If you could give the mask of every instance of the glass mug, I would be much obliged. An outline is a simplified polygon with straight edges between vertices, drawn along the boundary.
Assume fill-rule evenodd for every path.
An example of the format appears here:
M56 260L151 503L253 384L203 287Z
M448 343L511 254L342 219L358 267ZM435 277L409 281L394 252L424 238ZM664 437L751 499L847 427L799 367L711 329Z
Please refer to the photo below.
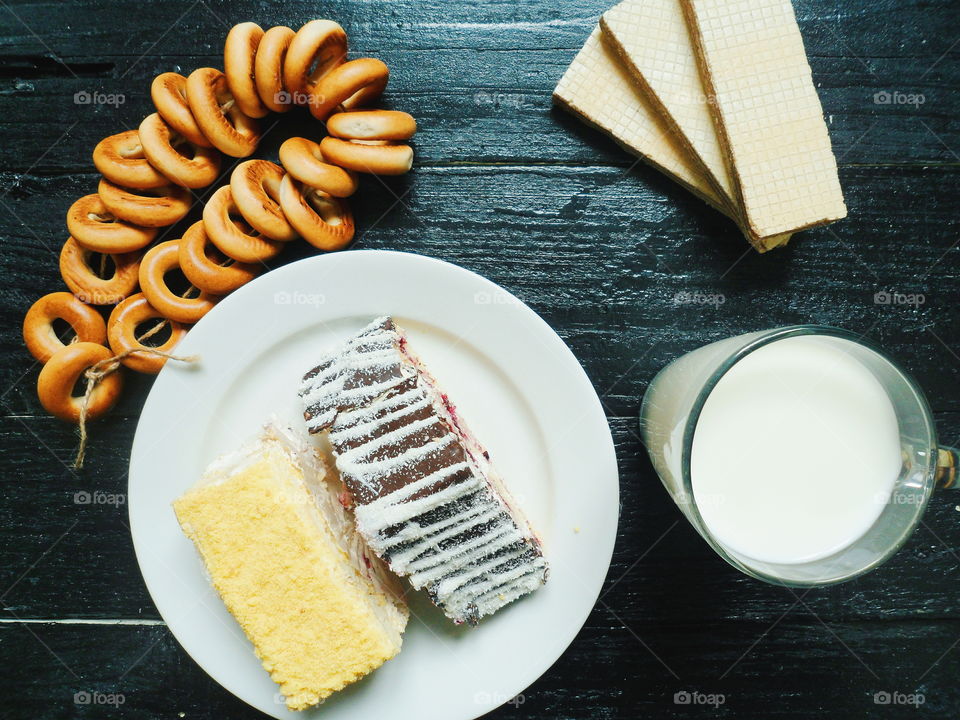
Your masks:
M723 559L746 574L771 583L799 587L820 586L846 581L876 568L892 556L915 530L935 488L956 487L957 450L938 445L936 430L927 401L915 380L877 349L852 333L831 327L799 325L741 335L709 344L678 358L658 373L646 392L640 412L640 432L655 469L668 492L695 529ZM710 531L699 511L692 487L691 460L694 437L700 415L711 392L727 372L749 354L774 342L801 336L815 336L845 352L875 377L889 397L898 421L902 465L890 497L872 526L851 544L828 556L806 562L788 563L767 562L751 558L726 545Z

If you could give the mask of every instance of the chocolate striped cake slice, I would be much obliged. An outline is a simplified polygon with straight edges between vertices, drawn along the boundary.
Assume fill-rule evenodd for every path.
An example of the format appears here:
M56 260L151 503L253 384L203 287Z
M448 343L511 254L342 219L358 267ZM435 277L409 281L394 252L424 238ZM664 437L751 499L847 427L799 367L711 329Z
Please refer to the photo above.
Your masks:
M447 395L439 390L435 380L409 348L405 336L389 316L377 319L326 357L305 375L300 392L310 433L327 432L344 487L343 502L354 508L358 529L369 545L397 574L408 577L415 589L425 588L436 605L457 623L472 623L536 589L546 581L548 569L537 538L501 483L487 453L470 432Z

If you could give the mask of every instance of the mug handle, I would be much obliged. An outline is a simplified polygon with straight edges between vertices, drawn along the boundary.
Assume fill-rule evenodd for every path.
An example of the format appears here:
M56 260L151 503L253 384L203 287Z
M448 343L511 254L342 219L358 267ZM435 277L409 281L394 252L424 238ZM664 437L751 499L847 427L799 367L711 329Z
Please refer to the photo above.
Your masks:
M937 467L935 473L935 487L938 489L956 489L960 488L960 483L958 483L958 465L960 465L960 451L954 448L947 446L940 446L938 449L938 458Z

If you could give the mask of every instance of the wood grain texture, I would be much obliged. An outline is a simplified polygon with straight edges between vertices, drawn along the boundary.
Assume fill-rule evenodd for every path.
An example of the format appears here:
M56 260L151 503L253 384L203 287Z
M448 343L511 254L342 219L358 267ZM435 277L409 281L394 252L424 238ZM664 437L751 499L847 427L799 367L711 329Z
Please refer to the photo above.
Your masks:
M78 0L4 0L0 7L0 235L7 251L0 255L0 439L3 447L0 502L0 676L4 718L132 717L262 718L217 685L185 655L159 618L139 575L123 503L130 443L151 379L131 375L120 407L93 426L87 466L80 474L67 467L76 441L74 429L44 415L34 395L37 369L21 345L20 320L36 296L62 288L56 268L66 210L76 197L96 190L89 152L102 136L135 126L151 110L147 90L157 72L218 65L226 28L242 20L296 26L320 13L339 20L350 34L352 53L386 59L393 72L385 103L418 116L417 169L408 177L365 181L354 203L360 248L391 248L435 256L479 272L520 296L552 325L582 361L608 412L620 464L622 508L616 551L600 602L572 647L542 679L491 717L588 718L721 716L742 718L877 717L954 718L960 705L959 506L950 496L936 497L920 530L886 567L850 583L801 595L746 579L717 558L682 518L658 483L635 430L639 401L655 372L679 355L712 340L755 329L799 322L839 325L876 340L922 380L944 440L960 445L960 199L960 126L957 99L960 12L951 0L798 1L797 12L840 166L850 217L835 226L802 233L784 251L754 255L730 222L550 104L550 91L610 0L519 3L503 0L302 2ZM307 116L290 113L269 130L261 155L272 159L285 136L317 133ZM94 691L125 696L118 709L76 705L73 693ZM923 693L919 708L876 705L876 692ZM675 692L722 693L720 707L677 705ZM922 305L876 304L876 292L922 293ZM122 105L74 104L78 92L123 94ZM875 103L879 91L915 96L914 102ZM309 254L295 245L272 264L279 265Z

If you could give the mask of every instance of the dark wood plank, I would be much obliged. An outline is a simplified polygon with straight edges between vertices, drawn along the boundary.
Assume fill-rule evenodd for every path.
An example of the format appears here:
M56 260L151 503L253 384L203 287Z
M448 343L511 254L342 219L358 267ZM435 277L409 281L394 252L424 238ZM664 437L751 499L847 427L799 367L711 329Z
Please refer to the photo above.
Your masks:
M709 628L709 644L704 644L704 627L693 613L688 621L668 625L649 623L640 604L627 611L596 608L581 635L548 674L490 716L585 719L634 717L681 718L698 715L748 719L819 717L838 707L846 708L844 717L883 718L951 718L960 698L950 666L937 659L960 634L958 621L930 622L843 623L827 617L824 625L805 608L790 609L794 599L783 597L778 623L753 617ZM4 717L15 720L119 717L148 720L163 717L254 719L264 717L215 684L182 650L164 626L124 626L0 623L0 661L5 666L4 682L16 700L5 708ZM875 693L917 695L917 705L877 705ZM691 707L676 701L678 693L713 695L718 706L701 704ZM118 706L103 705L112 694Z
M68 4L50 4L35 0L8 0L2 19L0 49L8 55L27 55L42 46L49 57L55 52L60 59L106 57L188 56L192 54L219 55L222 37L233 23L253 19L264 27L281 23L295 28L319 15L336 19L350 32L352 50L371 54L381 47L406 47L428 52L445 49L550 48L578 49L583 43L583 34L611 4L605 0L564 0L520 6L510 0L398 0L389 4L332 0L319 9L310 2L261 3L256 0L206 0L202 3L139 3L134 0L77 0ZM811 0L798 0L794 4L809 56L833 58L839 62L858 61L867 67L875 60L891 57L909 58L930 56L932 62L951 50L944 23L955 18L956 9L949 3L924 0L879 0L868 5L851 4L843 6ZM133 17L142 31L130 34L117 25ZM95 67L83 69L88 74L103 70ZM166 39L175 52L162 43Z
M836 325L872 337L922 379L937 410L960 410L960 398L954 390L960 371L955 356L960 313L956 300L959 221L955 206L960 174L949 168L847 168L841 173L852 215L834 227L800 233L789 248L762 256L754 254L730 222L650 169L504 166L425 168L385 186L368 179L353 203L359 226L357 247L397 249L439 257L472 269L500 283L540 312L575 350L614 416L634 415L649 378L671 359L708 341L759 328L806 322ZM0 367L0 387L10 388L18 377L24 378L2 399L12 413L40 414L18 328L23 314L38 295L61 288L55 254L63 240L62 217L74 198L95 188L95 175L24 178L5 201L16 206L16 215L7 216L7 253L0 255L4 286L0 291L0 348L10 360ZM924 295L922 305L876 305L874 294L884 291ZM119 413L136 416L144 397L134 389L126 394ZM721 305L684 301L685 294L723 297ZM306 245L297 244L279 262L304 256ZM150 382L135 377L132 388L144 389Z
M395 2L387 14L379 4L331 3L324 11L342 21L354 40L355 52L380 56L394 68L387 102L416 113L421 128L416 144L420 164L479 162L627 163L624 155L613 143L595 138L584 144L577 121L551 110L550 92L607 4L596 0L584 4L567 1L519 11L513 3L443 3ZM287 6L267 13L256 3L204 3L186 13L179 3L87 2L10 6L25 21L38 14L44 18L43 36L34 36L9 11L1 12L0 55L5 57L0 94L0 141L8 150L9 170L51 173L89 169L91 148L106 134L136 127L145 114L153 112L148 93L151 79L160 72L222 65L222 40L230 24L255 17L264 24L281 21L296 26L316 9ZM954 47L938 37L937 28L959 20L949 7L886 0L838 17L828 3L803 3L798 12L838 157L846 164L958 163L960 125L951 109L951 95L960 78ZM130 35L119 41L112 29L115 15L135 14L145 26L159 31ZM123 96L123 104L75 105L76 92ZM922 102L879 105L873 101L876 92L921 96ZM283 123L293 132L316 134L319 128L303 112L296 121ZM895 27L889 21L893 7L903 7L916 21ZM463 28L454 18L472 18Z
M756 257L727 221L569 116L549 107L552 87L610 0L526 4L497 0L361 3L337 0L321 8L348 28L354 53L383 57L393 68L387 103L418 115L418 171L384 186L369 180L355 201L362 247L399 249L440 257L482 273L519 295L545 317L580 357L610 416L621 471L622 511L617 546L602 600L575 643L546 676L494 716L547 718L686 717L697 710L673 702L676 691L724 694L724 704L699 711L739 718L954 716L960 626L952 585L960 568L958 506L948 495L935 497L921 529L887 566L856 581L802 596L749 580L721 562L683 520L654 475L635 431L638 402L654 373L673 358L708 341L762 327L801 322L836 324L874 338L923 380L945 441L960 444L957 236L960 131L956 100L959 8L948 0L882 0L872 3L797 1L797 12L839 160L852 216L830 229L802 233L786 251ZM37 295L60 288L55 255L64 237L63 214L75 198L96 188L89 153L101 136L137 125L151 109L146 89L156 73L219 64L222 40L229 24L247 19L297 26L319 12L313 3L183 2L7 0L0 9L0 237L8 247L0 256L0 380L3 495L0 499L0 693L9 699L3 717L260 717L216 685L185 655L162 624L140 578L122 505L76 502L77 491L123 494L134 423L152 380L131 374L121 406L94 426L87 468L78 474L67 468L76 440L73 429L44 415L33 393L37 372L18 337L22 314ZM318 132L302 113L285 117L269 134L262 153L271 158L284 136ZM124 692L120 710L73 704L79 691ZM875 692L924 693L920 708L874 705ZM124 94L120 106L73 104L79 91ZM920 305L877 305L875 292L922 293ZM922 102L876 104L875 92L922 95ZM279 258L277 265L308 254L300 245Z
M615 144L598 137L585 144L579 121L551 108L551 92L575 53L567 48L536 50L436 50L426 54L416 49L378 52L395 70L386 102L389 107L414 111L420 127L415 143L420 165L477 162L589 163L628 164L625 155ZM842 164L957 163L960 126L950 113L948 95L960 80L953 62L944 69L945 77L936 76L936 69L924 75L936 59L928 56L920 58L882 58L869 71L854 60L852 66L840 69L832 57L813 62L837 155ZM53 173L91 168L91 150L103 136L137 127L144 116L154 111L149 99L149 83L155 75L178 67L187 72L196 67L223 64L215 55L184 58L168 56L141 60L127 76L120 69L131 60L110 61L114 68L106 78L71 77L13 78L6 80L7 92L0 94L0 112L10 119L0 130L0 140L11 149L11 170ZM322 130L306 113L299 111L281 121L286 134L317 135ZM925 96L923 104L876 105L873 94L884 91ZM74 105L74 94L84 92L124 96L121 105ZM504 63L520 68L537 68L506 79L501 71ZM49 114L49 107L65 107L70 112ZM472 68L466 77L460 68Z

